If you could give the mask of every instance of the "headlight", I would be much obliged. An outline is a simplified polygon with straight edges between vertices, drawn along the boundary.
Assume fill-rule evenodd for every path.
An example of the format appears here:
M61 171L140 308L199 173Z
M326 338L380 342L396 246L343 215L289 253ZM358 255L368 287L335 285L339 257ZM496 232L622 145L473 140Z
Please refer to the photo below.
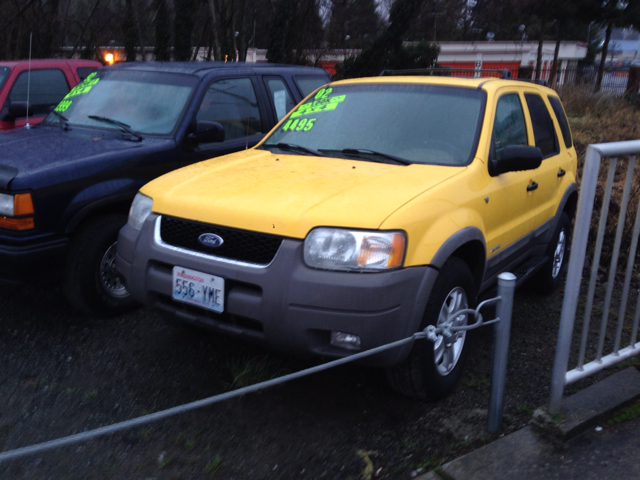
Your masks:
M7 216L14 216L14 196L6 194L0 194L0 215Z
M131 227L138 231L140 231L144 222L152 210L153 203L153 199L141 193L137 193L130 208L128 222Z
M311 267L332 270L357 271L378 271L402 266L405 251L406 237L403 232L356 231L334 228L316 228L309 233L304 243L304 262Z

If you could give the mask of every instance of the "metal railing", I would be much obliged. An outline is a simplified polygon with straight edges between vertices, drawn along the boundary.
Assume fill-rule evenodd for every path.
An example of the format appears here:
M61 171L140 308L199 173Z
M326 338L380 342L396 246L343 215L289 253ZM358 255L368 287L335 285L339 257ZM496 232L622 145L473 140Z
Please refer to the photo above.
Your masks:
M0 452L0 462L14 459L57 448L82 442L180 414L264 389L377 354L384 351L425 339L434 343L440 335L446 343L456 331L469 330L492 324L495 324L494 360L492 371L488 421L488 430L493 433L497 431L502 419L504 390L505 386L511 319L516 278L512 273L501 273L498 279L498 296L483 302L474 309L459 310L453 313L446 322L437 326L431 325L407 338L306 369L235 390L157 412L69 436L11 450ZM496 319L484 321L480 311L483 307L496 304ZM475 318L475 322L466 325L454 326L454 319L463 313L470 318Z
M552 379L549 411L552 415L559 413L565 386L627 359L640 353L640 343L637 336L640 317L640 294L636 295L635 313L631 321L627 321L628 302L631 291L631 283L634 276L634 266L640 232L640 200L637 205L631 238L625 239L627 261L622 289L616 281L623 237L633 186L636 156L640 151L640 140L589 145L587 149L572 243ZM624 160L618 161L619 156L628 157L614 241L611 256L603 302L599 330L591 329L596 291L599 281L600 262L605 239L612 195L620 192L620 179L616 182L616 171L621 178L623 172ZM606 177L589 281L586 296L580 295L588 244L597 189L601 175L600 168L604 158L609 161L602 170ZM576 366L568 371L569 360L572 350L572 338L579 305L584 308L582 329L578 351L574 351ZM608 335L612 304L614 298L618 303L617 322L614 335ZM623 347L622 338L625 325L628 336L628 345ZM598 334L597 343L588 341ZM605 346L610 350L605 355Z
M567 68L558 68L556 74L555 80L551 83L551 68L542 68L540 74L540 79L546 81L549 87L558 88L569 85L579 85L586 86L592 89L595 87L597 78L598 66L579 66ZM608 93L614 96L622 96L628 89L630 70L628 67L606 67L604 70L600 91ZM520 78L534 79L535 75L535 67L521 67L517 75Z

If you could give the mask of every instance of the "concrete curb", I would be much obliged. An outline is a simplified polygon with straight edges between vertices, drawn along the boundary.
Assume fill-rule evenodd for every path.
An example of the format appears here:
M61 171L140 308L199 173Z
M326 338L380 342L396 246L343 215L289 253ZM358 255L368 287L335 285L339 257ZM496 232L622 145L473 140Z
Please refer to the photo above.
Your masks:
M640 397L640 373L635 367L629 367L563 400L560 413L554 417L549 413L546 406L538 408L534 413L531 425L544 434L548 434L557 440L562 442L574 438L588 429L596 425L599 420L614 410L626 406Z
M568 468L575 468L576 464L570 467L564 459L569 457L573 445L568 442L595 425L616 409L627 405L640 397L640 373L633 366L611 376L567 398L563 402L560 415L553 417L546 412L546 407L538 409L534 415L533 426L526 427L446 464L417 478L421 480L472 480L516 479L521 480L537 478L566 478L565 474ZM584 456L586 451L598 454L599 445L596 437L580 448L579 454ZM640 468L640 459L635 455L631 455L628 461L633 463L633 468Z

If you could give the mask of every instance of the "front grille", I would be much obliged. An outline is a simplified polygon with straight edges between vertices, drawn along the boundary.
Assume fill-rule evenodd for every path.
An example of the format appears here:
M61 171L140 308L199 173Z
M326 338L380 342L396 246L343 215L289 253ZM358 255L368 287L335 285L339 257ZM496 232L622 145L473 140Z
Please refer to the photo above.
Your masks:
M161 220L160 233L163 242L169 245L228 259L263 265L269 264L275 256L283 240L282 237L196 222L173 217L163 216ZM223 238L224 243L217 247L211 247L201 244L198 239L203 233L213 233Z

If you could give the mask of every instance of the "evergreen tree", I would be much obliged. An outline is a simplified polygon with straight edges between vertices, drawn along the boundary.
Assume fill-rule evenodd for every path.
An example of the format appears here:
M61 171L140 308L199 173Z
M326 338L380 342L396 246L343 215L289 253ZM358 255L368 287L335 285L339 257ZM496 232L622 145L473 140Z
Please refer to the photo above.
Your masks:
M275 63L306 64L308 60L304 50L320 48L323 36L322 23L319 12L319 6L316 0L277 0L270 24L269 40L267 56L267 61Z
M425 68L435 65L439 51L439 47L422 42L415 46L404 48L403 42L411 21L422 5L423 0L396 0L391 9L389 18L390 22L388 26L376 40L357 57L349 58L336 67L337 72L335 78L347 78L379 75L382 70L387 69Z
M407 35L407 39L412 40L423 40L435 42L439 40L460 40L464 35L465 22L469 14L467 0L429 0L423 2L417 13L412 20Z
M187 61L191 60L192 50L192 33L195 13L197 6L196 0L174 0L174 60L179 61Z
M137 44L136 26L134 18L133 5L132 0L126 0L125 5L125 15L123 24L124 38L124 45L126 60L128 62L136 61L136 42Z
M376 10L376 6L374 0L332 0L330 18L327 27L327 33L326 37L329 48L362 48L371 44L378 34L382 23L380 18Z
M156 0L155 31L155 46L154 53L156 61L170 61L171 32L169 11L168 12L167 0Z

